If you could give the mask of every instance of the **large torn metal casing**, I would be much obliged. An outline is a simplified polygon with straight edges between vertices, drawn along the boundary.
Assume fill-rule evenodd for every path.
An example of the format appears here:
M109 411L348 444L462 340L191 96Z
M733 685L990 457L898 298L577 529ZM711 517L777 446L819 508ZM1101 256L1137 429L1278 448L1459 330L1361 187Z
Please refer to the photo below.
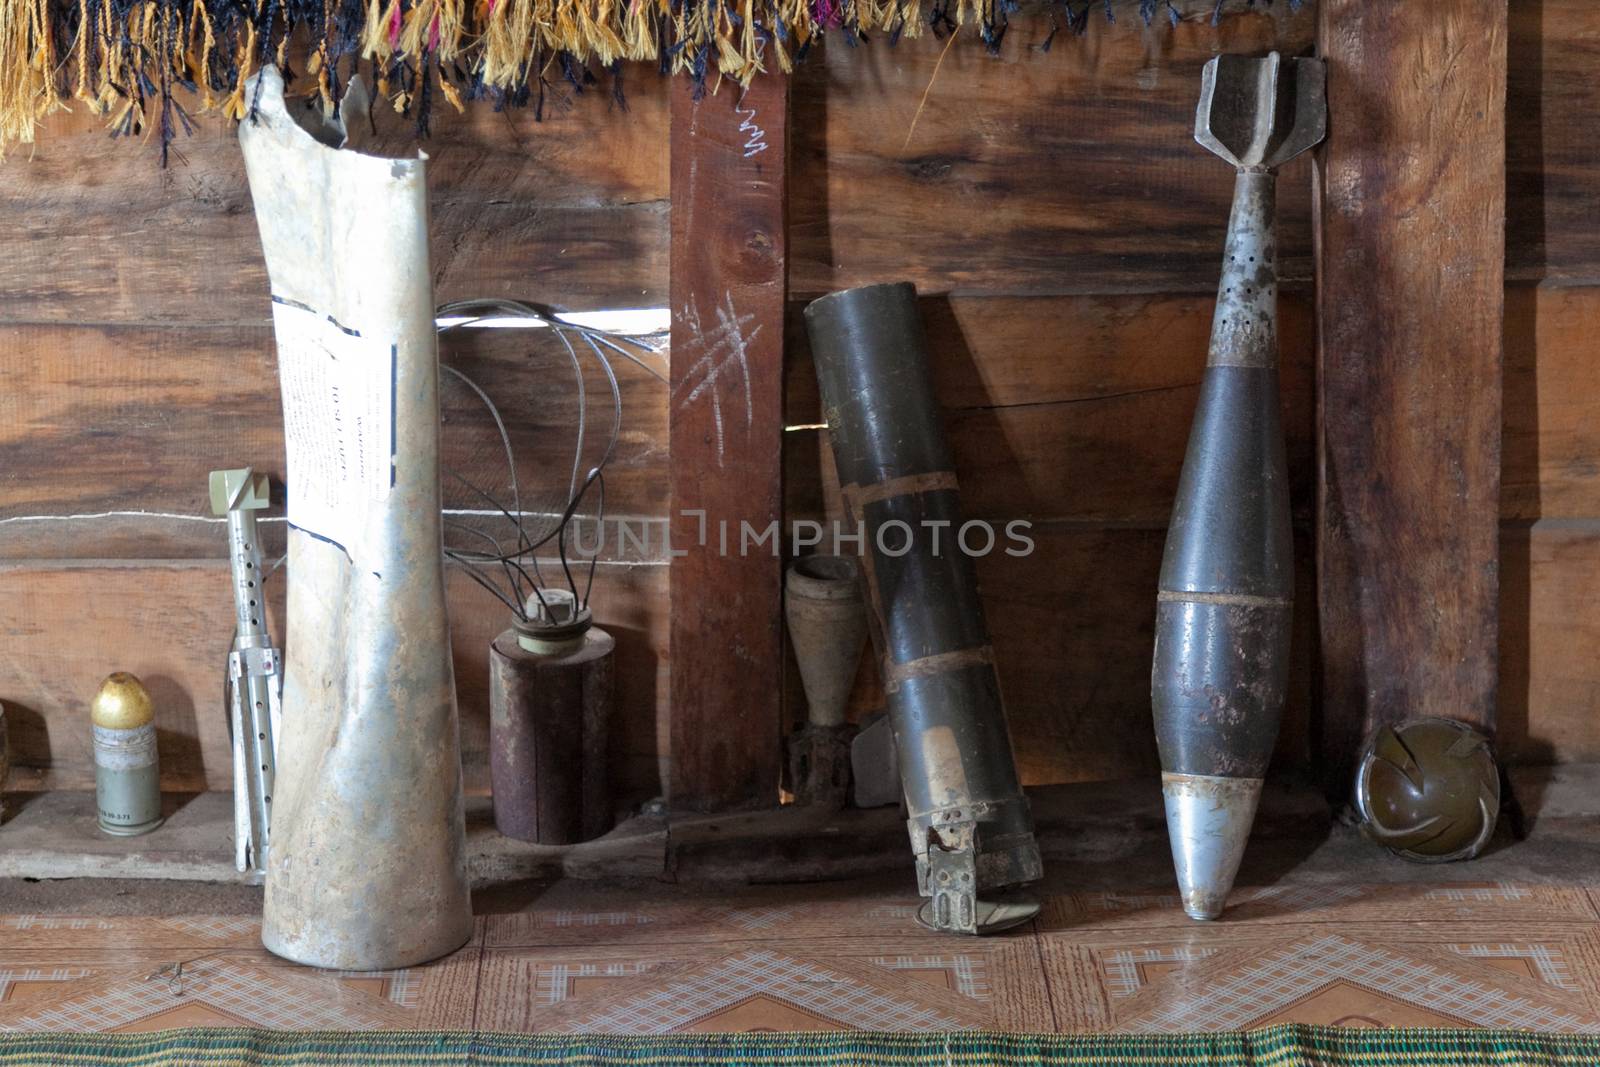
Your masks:
M308 112L304 129L288 111L279 73L268 66L248 88L256 111L241 124L240 135L271 285L285 421L289 532L286 668L262 935L267 949L292 960L325 968L368 970L406 967L444 955L468 941L472 925L466 873L459 741L441 556L437 363L423 159L381 159L345 149L342 125ZM346 97L344 119L359 127L359 96Z
M873 636L879 652L922 894L933 899L923 913L936 928L977 933L1027 919L1038 906L1002 905L978 898L981 893L1037 880L1043 872L1027 803L1019 784L972 559L959 548L959 493L927 367L926 343L913 285L900 283L846 290L814 301L805 311L827 423L846 502L866 538L864 557Z

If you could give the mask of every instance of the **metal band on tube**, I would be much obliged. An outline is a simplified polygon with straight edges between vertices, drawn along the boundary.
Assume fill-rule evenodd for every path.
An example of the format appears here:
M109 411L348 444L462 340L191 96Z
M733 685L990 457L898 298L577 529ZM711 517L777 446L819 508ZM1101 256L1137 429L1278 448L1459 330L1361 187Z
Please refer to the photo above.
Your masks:
M814 301L805 312L834 454L847 505L866 535L865 576L908 812L908 827L922 894L931 899L923 917L937 928L973 933L1024 920L1037 908L995 911L979 894L1036 880L1043 873L1029 810L1018 779L972 561L956 544L961 518L958 489L928 373L925 341L913 285L902 283L848 290ZM937 550L929 531L944 533Z

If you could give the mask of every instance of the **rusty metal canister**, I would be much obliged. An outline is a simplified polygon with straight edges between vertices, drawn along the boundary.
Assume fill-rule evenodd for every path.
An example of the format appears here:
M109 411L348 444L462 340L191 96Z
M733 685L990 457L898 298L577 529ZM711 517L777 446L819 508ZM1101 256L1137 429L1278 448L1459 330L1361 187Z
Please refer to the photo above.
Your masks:
M958 545L962 522L958 488L929 374L923 326L913 285L899 282L841 291L811 303L805 315L844 500L861 533L873 636L879 655L908 810L908 826L922 894L933 899L923 915L937 928L983 933L993 915L976 894L1037 880L1043 873L1030 814L1016 771L973 561Z
M577 607L562 589L542 592L553 618L545 611L532 612L529 623L521 620L495 638L490 653L491 780L496 827L506 836L539 844L561 845L594 839L612 828L614 813L607 772L607 745L613 702L613 637L591 624L589 610Z

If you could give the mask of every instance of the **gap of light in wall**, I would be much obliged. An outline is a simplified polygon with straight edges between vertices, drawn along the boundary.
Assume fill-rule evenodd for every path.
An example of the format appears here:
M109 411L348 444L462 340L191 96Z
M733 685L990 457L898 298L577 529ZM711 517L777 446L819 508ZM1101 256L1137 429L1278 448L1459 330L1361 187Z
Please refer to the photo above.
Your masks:
M642 336L667 332L670 327L670 313L666 307L641 309L609 310L559 314L560 319L575 326L626 336ZM540 320L514 316L451 316L436 319L436 328L443 328L466 325L470 328L505 328L538 329L547 328L547 324Z

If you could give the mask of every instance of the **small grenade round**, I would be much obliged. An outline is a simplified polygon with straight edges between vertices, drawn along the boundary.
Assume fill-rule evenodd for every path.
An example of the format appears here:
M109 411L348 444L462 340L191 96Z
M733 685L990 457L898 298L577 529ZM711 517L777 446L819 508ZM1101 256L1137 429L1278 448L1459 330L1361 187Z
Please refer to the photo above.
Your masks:
M91 703L99 825L104 832L125 837L149 832L162 823L154 710L150 695L138 678L126 672L115 672L106 679Z
M1499 774L1488 739L1462 723L1442 718L1421 718L1377 730L1364 747L1355 782L1354 799L1367 835L1403 859L1430 864L1476 857L1493 835L1500 804Z

